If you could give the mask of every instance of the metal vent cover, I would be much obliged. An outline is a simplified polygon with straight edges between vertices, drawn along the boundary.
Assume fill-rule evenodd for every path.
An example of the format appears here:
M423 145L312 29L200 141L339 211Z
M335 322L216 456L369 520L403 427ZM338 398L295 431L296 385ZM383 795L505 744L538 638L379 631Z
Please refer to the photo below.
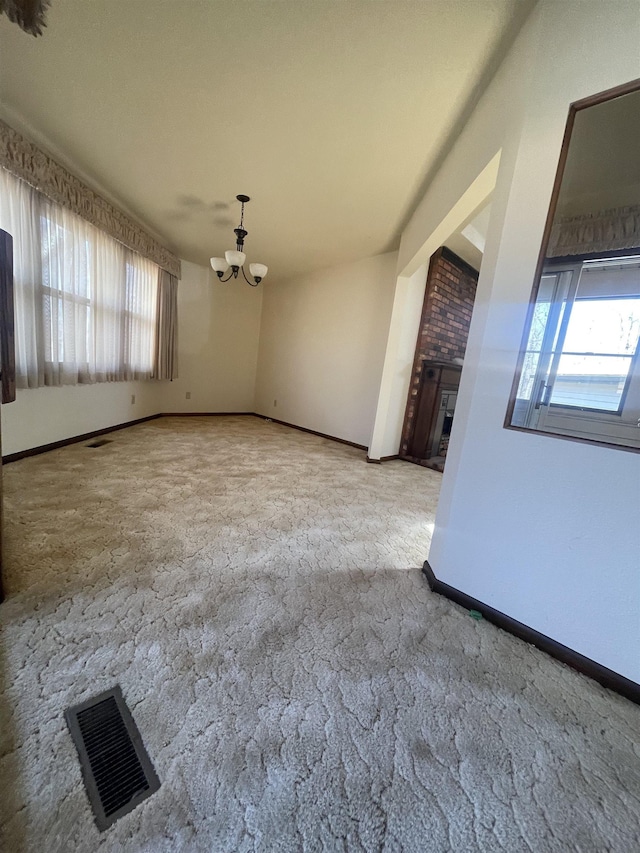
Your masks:
M117 686L65 711L65 718L78 753L85 785L98 829L102 832L121 817L131 811L160 787L160 783L147 753L136 725L122 695L121 687Z

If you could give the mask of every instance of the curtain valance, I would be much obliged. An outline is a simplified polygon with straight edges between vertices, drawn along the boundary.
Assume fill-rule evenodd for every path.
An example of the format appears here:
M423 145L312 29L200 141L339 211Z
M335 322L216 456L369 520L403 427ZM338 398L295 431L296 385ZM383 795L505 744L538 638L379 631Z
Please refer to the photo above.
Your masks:
M591 214L557 219L553 225L546 257L559 257L640 248L640 204L613 209L605 210Z
M181 278L181 265L180 260L122 212L84 184L47 154L0 119L0 165L32 186L53 201L70 210L130 249L147 258L177 278Z

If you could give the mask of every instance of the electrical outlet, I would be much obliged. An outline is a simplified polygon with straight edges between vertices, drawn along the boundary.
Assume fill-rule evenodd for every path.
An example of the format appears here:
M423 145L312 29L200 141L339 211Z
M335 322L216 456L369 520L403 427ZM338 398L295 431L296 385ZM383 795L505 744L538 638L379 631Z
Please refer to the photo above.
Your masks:
M136 400L135 394L132 394L131 397L131 404L135 404Z
M191 399L191 392L187 391L186 394L186 398L187 400Z
M277 407L277 400L275 399L274 398L273 405L274 408Z

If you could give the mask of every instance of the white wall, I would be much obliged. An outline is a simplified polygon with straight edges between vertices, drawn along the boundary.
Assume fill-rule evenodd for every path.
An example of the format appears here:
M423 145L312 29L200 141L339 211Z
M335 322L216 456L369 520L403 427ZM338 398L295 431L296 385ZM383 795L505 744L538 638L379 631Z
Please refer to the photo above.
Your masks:
M389 333L386 344L385 357L377 403L376 413L372 428L368 454L371 459L396 455L399 450L418 335L420 330L420 324L428 271L425 263L410 276L399 276L396 282Z
M147 382L118 382L32 389L18 389L16 401L1 407L2 423L2 455L7 455L155 414L159 411L159 383ZM135 394L135 404L130 401Z
M256 412L363 445L368 446L374 417L393 301L397 253L388 253L281 282L267 281L265 286L256 393Z
M210 269L183 260L178 305L179 327L179 379L163 384L161 403L163 412L254 412L254 397L263 288L268 284L253 289L242 280L221 283ZM191 399L186 399L186 392L191 392Z
M640 679L640 456L629 452L503 429L503 424L538 253L570 102L640 77L640 10L637 2L550 2L538 5L438 177L439 187L460 180L458 155L465 150L467 176L479 171L494 146L503 148L453 431L429 560L438 578L635 681ZM409 260L437 222L447 215L447 205L418 208L400 251Z
M162 412L200 412L253 411L256 368L262 295L261 288L251 288L243 282L219 283L210 269L182 261L183 277L179 285L179 379L172 382L162 381L111 383L18 390L16 402L2 406L2 454L6 455ZM186 399L186 391L191 392L191 399Z

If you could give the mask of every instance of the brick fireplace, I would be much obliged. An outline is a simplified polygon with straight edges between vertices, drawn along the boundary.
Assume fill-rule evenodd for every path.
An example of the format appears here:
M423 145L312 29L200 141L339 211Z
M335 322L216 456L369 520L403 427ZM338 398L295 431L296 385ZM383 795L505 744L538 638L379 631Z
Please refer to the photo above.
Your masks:
M478 279L478 272L446 247L440 247L431 258L428 273L419 332L416 347L399 455L403 458L425 465L424 460L411 456L408 449L414 426L423 361L450 363L464 357Z

